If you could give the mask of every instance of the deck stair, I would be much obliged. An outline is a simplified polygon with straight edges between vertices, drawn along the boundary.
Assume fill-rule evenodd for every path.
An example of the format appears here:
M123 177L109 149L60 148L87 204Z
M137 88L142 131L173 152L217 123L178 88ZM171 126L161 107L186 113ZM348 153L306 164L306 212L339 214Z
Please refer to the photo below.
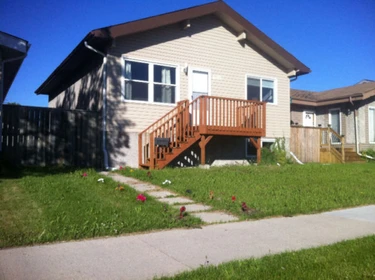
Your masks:
M170 163L193 145L198 142L201 150L200 163L205 164L205 147L214 136L225 136L223 135L248 137L258 146L259 156L260 160L260 137L265 136L266 110L266 104L258 101L226 98L210 96L201 96L190 102L186 100L178 102L176 107L152 124L138 135L138 158L140 167L148 169L162 169Z

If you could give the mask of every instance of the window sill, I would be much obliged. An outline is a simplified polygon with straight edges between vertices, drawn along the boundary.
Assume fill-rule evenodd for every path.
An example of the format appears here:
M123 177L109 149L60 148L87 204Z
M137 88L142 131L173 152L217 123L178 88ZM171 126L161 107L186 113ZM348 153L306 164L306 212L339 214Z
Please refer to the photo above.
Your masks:
M167 103L153 102L145 101L131 100L127 100L123 98L121 98L122 102L127 103L141 104L146 105L153 105L162 106L173 107L177 106L177 103Z

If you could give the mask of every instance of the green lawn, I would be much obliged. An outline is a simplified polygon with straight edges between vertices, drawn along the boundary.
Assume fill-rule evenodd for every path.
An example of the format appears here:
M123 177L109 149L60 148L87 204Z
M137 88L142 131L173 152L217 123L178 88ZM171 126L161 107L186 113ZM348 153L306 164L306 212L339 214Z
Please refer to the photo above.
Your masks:
M79 239L181 227L194 227L200 225L201 221L189 215L182 219L178 218L178 210L148 197L145 203L136 200L137 192L124 185L124 191L115 190L117 183L106 177L104 184L97 181L101 176L93 170L77 170L57 168L20 169L11 177L0 176L0 248L65 240ZM207 170L194 168L151 171L127 168L117 172L154 183L200 202L210 205L214 208L233 213L242 219L255 219L271 216L288 216L306 213L312 213L341 208L375 203L375 173L373 164L317 165L300 165L273 166L245 166L214 168ZM241 202L245 202L250 207L257 209L255 214L251 215L241 212ZM161 184L166 180L171 180L171 184ZM87 178L81 175L87 171ZM237 197L235 201L231 201L233 196Z
M235 166L219 168L203 169L192 168L178 169L169 168L151 171L148 176L148 171L128 168L117 172L154 183L191 198L196 201L211 205L215 209L225 210L245 219L252 218L260 218L272 216L290 216L299 214L314 213L335 209L375 203L375 164L335 164L329 165L309 164L307 165L263 166ZM257 209L258 212L252 215L244 214L241 209L241 202L245 202L249 207ZM161 185L166 179L171 180L171 184ZM232 196L236 197L236 201L232 202ZM214 195L212 200L210 196L211 191Z
M235 261L216 266L204 266L191 272L186 272L173 277L160 279L215 279L268 279L308 279L315 280L322 279L326 280L331 279L375 279L375 235L363 238L337 243L333 245L293 252L289 252L276 255L268 256L258 259L254 259Z
M187 216L182 219L178 219L179 211L161 203L146 195L148 199L143 203L136 200L137 192L125 186L123 191L114 190L119 185L107 177L104 183L98 182L100 175L93 170L49 169L30 169L19 172L17 178L8 178L0 177L0 248L4 247L25 245L63 240L81 239L102 236L109 236L160 229L195 226L201 223L199 219ZM87 177L82 176L83 172L87 172Z

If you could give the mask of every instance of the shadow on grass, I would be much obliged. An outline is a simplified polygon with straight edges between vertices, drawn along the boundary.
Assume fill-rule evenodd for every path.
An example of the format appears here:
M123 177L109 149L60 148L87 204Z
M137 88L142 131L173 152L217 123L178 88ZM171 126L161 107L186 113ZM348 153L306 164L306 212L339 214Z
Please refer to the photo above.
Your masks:
M0 159L0 179L18 179L27 176L31 176L42 177L57 174L64 174L73 172L77 170L84 170L84 168L81 168L69 166L47 166L43 167L35 166L31 166L27 167L14 165L10 162L4 159Z

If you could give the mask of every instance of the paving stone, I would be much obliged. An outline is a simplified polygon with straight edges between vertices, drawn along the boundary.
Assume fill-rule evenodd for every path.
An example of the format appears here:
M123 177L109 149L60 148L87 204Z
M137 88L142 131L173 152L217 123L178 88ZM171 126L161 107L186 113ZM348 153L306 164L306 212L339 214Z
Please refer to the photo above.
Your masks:
M197 212L201 211L210 210L211 208L210 206L199 204L187 204L189 205L185 205L187 213L188 212ZM180 206L174 206L174 208L178 208L179 210Z
M139 183L137 182L140 182L135 179L127 177L114 173L105 172L101 172L100 174L111 177L114 180L121 183L127 184L129 185Z
M198 213L194 213L191 215L195 216L199 218L203 221L207 223L217 223L222 222L237 221L238 219L237 217L221 212L200 212Z
M148 192L148 196L149 195L153 197L160 198L165 198L169 196L177 196L177 194L167 191L151 191L153 192Z
M163 198L157 199L161 202L167 203L171 205L176 204L193 203L195 202L187 198L179 197L173 197L171 198Z
M129 184L129 186L136 190L140 192L153 191L157 190L158 187L155 186L150 184L146 184L140 183L142 184Z

